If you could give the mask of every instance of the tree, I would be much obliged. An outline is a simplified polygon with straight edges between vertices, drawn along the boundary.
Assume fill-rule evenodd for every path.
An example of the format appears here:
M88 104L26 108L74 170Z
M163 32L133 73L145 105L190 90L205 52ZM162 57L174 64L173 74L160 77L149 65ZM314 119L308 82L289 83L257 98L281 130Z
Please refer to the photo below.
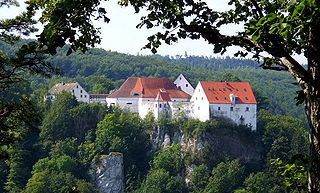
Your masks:
M260 192L269 193L279 193L287 191L280 185L282 184L279 185L277 178L278 176L271 175L265 172L257 172L259 173L252 174L251 173L249 177L247 177L244 183L245 187L241 189L236 190L235 193L262 193Z
M29 0L25 2L28 5L27 10L14 18L0 20L0 40L6 43L12 44L18 41L21 35L27 36L39 30L34 26L37 22L33 17L38 10L42 9L42 15L38 20L46 25L38 37L37 41L27 41L12 53L8 53L1 49L0 54L0 130L1 137L0 144L0 153L2 157L10 145L24 136L24 131L20 131L12 123L19 122L27 125L34 129L35 123L39 122L39 115L30 101L27 96L22 96L21 92L17 94L10 89L24 82L30 74L40 74L49 77L56 72L56 68L45 60L49 54L54 55L58 47L63 47L66 43L70 43L68 54L78 49L86 51L88 47L100 42L99 31L92 24L92 19L99 19L103 18L106 22L110 20L105 15L105 9L99 6L101 0L79 1L72 1L68 0L56 2L54 1L47 1ZM6 0L0 2L0 7L20 6L16 0ZM16 94L14 99L6 97L11 94Z
M244 167L242 166L241 165L239 160L231 160L233 161L222 162L217 165L212 171L212 175L209 180L208 184L205 189L205 192L212 193L228 193L233 191L236 187L240 185L242 180L241 179L244 171Z
M229 46L239 46L243 49L234 54L237 56L245 56L249 53L252 53L254 58L262 63L263 68L284 71L288 71L300 86L302 90L299 93L298 97L300 103L304 102L310 128L310 153L309 190L312 192L320 192L320 89L320 30L319 26L320 22L320 2L316 0L286 1L271 1L263 0L259 1L253 0L248 1L244 0L229 0L230 9L223 11L216 11L212 9L203 1L183 0L165 0L161 1L151 0L121 0L121 5L127 5L131 4L137 13L143 9L147 10L147 15L141 18L141 22L137 27L145 26L151 28L159 26L163 26L164 32L159 32L148 38L149 42L145 47L150 49L155 53L157 48L164 42L168 44L178 41L179 38L204 39L210 44L214 45L214 52L223 54ZM230 35L223 34L221 28L230 26L230 24L240 26L240 30ZM307 59L307 66L303 65L293 58L294 53L304 55Z
M148 150L148 145L147 136L142 126L141 120L138 115L127 111L122 112L122 111L116 108L114 113L106 114L103 120L99 122L96 131L96 139L95 143L97 147L97 152L100 153L107 154L110 152L120 152L124 154L124 171L126 179L128 179L126 183L126 187L127 191L132 190L135 186L139 179L141 177L145 174L148 168L147 164L148 162L148 158L147 154Z
M160 150L156 156L154 158L151 164L151 167L154 169L163 169L170 173L169 174L173 175L177 175L179 172L180 174L183 167L183 155L181 151L181 146L176 144L170 146Z
M151 170L146 177L146 178L141 184L140 188L135 191L137 193L147 193L151 192L156 193L176 193L183 192L182 183L182 182L177 179L177 177L170 175L168 171L166 171L163 169L154 169L156 170Z
M70 111L78 105L78 103L75 98L72 94L66 92L62 92L62 93L58 95L53 103L50 108L50 109L44 118L42 122L40 136L40 140L41 138L43 145L47 148L51 146L55 141L64 139L69 137L73 137L74 135L73 118Z
M190 181L190 186L191 192L195 193L199 192L199 193L204 191L205 188L208 183L208 180L210 176L210 171L206 165L205 164L201 164L201 165L194 168L191 174Z

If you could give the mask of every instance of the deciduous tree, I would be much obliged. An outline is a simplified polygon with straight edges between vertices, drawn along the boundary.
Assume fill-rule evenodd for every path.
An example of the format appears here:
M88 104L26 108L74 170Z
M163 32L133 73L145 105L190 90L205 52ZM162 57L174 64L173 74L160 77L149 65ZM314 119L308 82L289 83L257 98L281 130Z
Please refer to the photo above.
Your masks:
M141 22L137 27L145 26L151 28L161 26L163 30L148 38L149 42L145 47L151 49L154 53L163 42L170 44L184 38L198 39L202 38L210 44L214 45L214 52L223 54L229 46L239 46L243 49L235 54L241 56L245 56L249 53L252 53L254 58L262 63L263 68L284 71L288 71L300 86L301 90L298 96L300 103L304 102L307 116L309 121L310 129L310 155L309 188L310 192L320 192L320 27L320 1L314 0L289 1L283 0L278 1L258 0L228 0L229 6L226 11L218 11L214 10L214 1L211 8L204 1L184 0L121 0L121 5L127 5L131 4L137 13L143 9L147 9L146 15L141 18ZM231 26L238 25L240 30L234 32L232 35L223 33L222 28ZM307 59L307 65L298 62L293 56L295 54L303 54Z

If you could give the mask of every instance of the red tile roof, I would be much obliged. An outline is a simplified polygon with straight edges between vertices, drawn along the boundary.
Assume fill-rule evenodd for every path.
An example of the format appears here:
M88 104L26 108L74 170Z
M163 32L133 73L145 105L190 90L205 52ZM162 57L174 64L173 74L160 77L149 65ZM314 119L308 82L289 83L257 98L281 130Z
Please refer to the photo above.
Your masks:
M209 103L214 104L231 104L230 95L233 94L236 96L236 104L255 104L257 103L254 95L249 83L247 82L212 82L200 81L200 83L204 91L209 102Z
M156 98L158 93L161 89L166 90L166 91L170 97L171 98L191 98L191 96L184 92L178 89L170 79L166 78L148 78L130 77L123 83L119 89L109 95L109 98L141 98L139 97L146 98ZM139 93L139 96L132 95L135 93Z
M155 100L161 102L166 102L171 101L171 99L169 95L170 94L165 91L161 90L158 92L156 99L155 97Z

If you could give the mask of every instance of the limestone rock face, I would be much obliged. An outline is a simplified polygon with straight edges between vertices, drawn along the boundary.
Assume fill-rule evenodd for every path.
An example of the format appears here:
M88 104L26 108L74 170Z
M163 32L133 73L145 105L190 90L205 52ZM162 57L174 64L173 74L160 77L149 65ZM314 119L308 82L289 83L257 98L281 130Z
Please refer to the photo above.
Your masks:
M123 159L123 155L124 154L111 152L109 155L101 155L101 156L98 161L97 161L91 165L90 174L92 180L100 192L105 193L123 193L124 191L124 178Z

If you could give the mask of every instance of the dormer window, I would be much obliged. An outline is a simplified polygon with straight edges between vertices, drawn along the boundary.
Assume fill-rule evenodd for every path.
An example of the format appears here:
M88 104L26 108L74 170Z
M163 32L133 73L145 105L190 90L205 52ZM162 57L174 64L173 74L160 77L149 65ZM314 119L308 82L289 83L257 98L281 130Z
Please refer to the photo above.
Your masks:
M136 92L131 92L131 95L136 96L140 96L140 93Z
M78 85L75 87L78 88Z

